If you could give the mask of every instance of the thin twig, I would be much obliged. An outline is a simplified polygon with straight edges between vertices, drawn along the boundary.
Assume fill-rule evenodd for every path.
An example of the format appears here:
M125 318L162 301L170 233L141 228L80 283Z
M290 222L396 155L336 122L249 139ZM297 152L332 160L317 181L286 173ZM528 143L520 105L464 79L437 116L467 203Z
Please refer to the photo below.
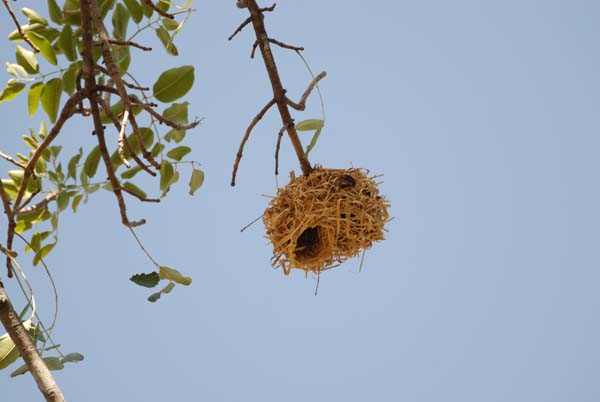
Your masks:
M147 87L144 87L137 85L132 84L123 79L122 80L123 84L127 87L133 89L139 90L142 91L147 91L151 88ZM107 69L104 67L96 63L95 67L105 74L110 75ZM98 89L103 88L99 84ZM111 84L107 86L111 87ZM118 91L114 92L118 94ZM112 79L109 80L112 82Z
M251 132L254 127L262 118L269 109L277 102L273 99L268 102L254 118L249 125L241 142L238 150L234 164L232 175L231 186L235 186L235 180L237 172L243 153L244 146L248 139Z
M241 228L240 232L243 232L248 228L258 221L262 218L263 218L264 214L262 214L246 225L242 228Z
M122 190L127 193L137 198L141 201L144 202L148 202L159 203L160 201L160 199L149 198L145 198L136 193L131 191L124 187L122 187Z
M314 88L318 83L318 82L326 76L326 72L323 71L317 75L312 81L309 85L298 103L294 102L288 98L286 98L288 105L295 109L301 111L305 111L306 101L308 97Z
M6 154L0 151L0 157L4 158L4 159L18 167L24 169L26 165L16 160L9 155Z
M58 191L54 191L46 196L44 199L37 203L28 207L23 207L18 210L15 214L16 216L24 214L38 211L45 208L48 204L50 202L54 200L58 197L59 193Z
M304 49L303 47L299 47L286 44L285 43L272 38L268 38L268 41L283 48L298 51L303 51Z
M129 116L129 111L125 110L124 112L118 139L118 154L125 167L130 168L131 166L127 159L125 157L124 153L125 135L125 131Z
M252 18L250 17L249 17L241 23L236 29L228 38L229 41L233 39L236 35L242 31L245 26L252 22Z
M129 228L134 238L143 252L157 268L160 268L160 264L155 260L145 248L142 243L141 241L135 232L133 228L129 227L131 228Z
M252 59L254 59L255 53L258 46L258 40L256 40L253 45L252 48L252 49L250 57Z
M137 155L133 150L128 140L127 136L124 136L124 143L127 150L132 158L136 163L136 164L153 177L157 175L154 171L151 170L149 166L144 163ZM117 120L111 110L106 101L102 100L100 104L103 110L119 132L121 131L121 124Z
M277 141L276 145L275 154L275 175L278 176L279 172L278 167L279 169L279 154L281 142L283 137L283 133L285 132L285 127L282 127L278 133Z
M113 45L134 47L144 51L152 51L152 48L141 45L136 42L130 41L124 41L112 39L109 39L108 42ZM97 42L93 44L96 46L102 46L103 42Z
M12 239L14 235L14 229L16 225L14 219L14 215L10 205L10 199L4 187L4 184L0 180L0 197L2 201L5 213L7 217L8 222L7 237L7 244L6 249L11 251L12 247ZM7 256L6 262L7 274L8 278L12 278L12 264L10 259L9 254L5 253Z
M174 19L174 15L171 14L164 11L163 11L159 8L150 0L144 0L144 2L147 6L151 8L163 17L169 18L170 19Z
M40 51L38 47L33 44L30 40L25 31L23 31L22 27L12 9L8 1L9 0L3 0L3 2L8 12L15 24L19 33L23 39L36 53Z

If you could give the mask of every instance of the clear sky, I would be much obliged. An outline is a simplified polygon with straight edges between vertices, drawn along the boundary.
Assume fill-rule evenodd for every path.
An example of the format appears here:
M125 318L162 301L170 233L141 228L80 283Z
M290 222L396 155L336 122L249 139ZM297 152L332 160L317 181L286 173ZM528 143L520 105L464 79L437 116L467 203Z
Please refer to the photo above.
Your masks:
M330 167L360 166L385 175L382 190L392 201L388 239L367 253L362 273L356 260L322 274L318 297L313 296L316 280L297 271L288 277L270 267L271 250L260 223L240 234L240 228L261 214L275 188L273 153L280 122L274 111L260 123L249 142L234 189L229 186L231 168L239 141L252 117L270 98L270 88L261 59L249 60L253 33L247 30L231 43L226 38L247 15L230 1L195 1L196 12L177 41L181 57L169 57L153 42L156 52L133 65L130 71L150 85L159 71L188 63L197 66L196 84L188 97L191 116L206 117L205 123L187 137L206 173L206 183L192 199L182 181L159 206L128 203L131 217L149 220L138 232L156 260L194 276L192 287L179 288L153 305L145 301L149 292L128 282L130 274L153 269L120 221L113 195L101 192L76 214L62 215L59 245L48 258L60 292L60 318L54 336L65 352L82 352L87 360L55 374L69 401L365 401L466 402L599 401L600 277L600 147L599 2L591 0L551 1L283 1L265 20L272 37L302 47L313 69L329 72L321 86L328 120L311 161ZM23 97L18 102L0 104L3 152L15 152L21 147L20 136L29 127L38 127L41 113L28 120ZM292 97L299 97L311 78L293 52L275 49L284 83ZM9 402L42 400L30 376L10 379L5 370L0 373L0 401ZM52 313L50 286L39 268L28 268L45 316ZM91 144L91 123L77 120L62 135L66 144ZM282 172L298 169L289 141L284 141ZM295 118L320 118L317 97L311 97L309 111ZM0 42L1 62L14 60L13 45ZM14 28L1 12L2 38ZM40 8L39 2L19 0L12 7ZM5 280L9 294L17 294L16 284Z

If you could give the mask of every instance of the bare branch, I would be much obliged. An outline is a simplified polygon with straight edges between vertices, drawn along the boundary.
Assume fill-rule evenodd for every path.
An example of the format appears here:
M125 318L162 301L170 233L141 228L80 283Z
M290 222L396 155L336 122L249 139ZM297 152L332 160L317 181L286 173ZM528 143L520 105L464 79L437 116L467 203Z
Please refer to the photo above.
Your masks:
M249 125L241 142L238 150L234 164L232 175L231 186L235 186L235 180L237 172L243 153L244 146L248 139L252 130L256 124L260 121L265 114L272 106L276 104L275 98L268 102L254 118Z
M287 98L286 99L287 104L293 108L300 111L304 111L305 109L306 100L318 82L326 76L326 72L323 71L317 75L312 81L309 85L298 103L296 103Z
M286 129L295 151L297 157L304 175L308 175L313 170L305 153L292 119L279 73L270 47L270 42L280 46L297 50L301 48L296 48L275 40L269 39L264 23L263 12L256 2L256 0L244 0L238 3L238 7L248 8L258 44L260 48L272 88L274 96L273 99L278 108L283 124ZM232 179L232 186L236 182ZM235 178L235 170L234 172L233 179ZM242 157L238 154L238 159Z
M258 40L256 40L253 44L251 53L250 58L253 59L255 55L256 50L258 46Z
M250 17L248 17L245 21L240 24L236 29L228 38L229 41L233 39L236 35L242 31L245 26L252 22L252 18Z
M278 133L275 152L275 175L277 176L279 173L279 155L280 147L283 135L285 131L285 127L282 127Z
M19 33L23 39L36 53L40 51L38 47L33 44L30 40L25 31L23 31L22 27L12 9L8 1L9 0L3 0L3 2L9 14L13 20L16 26Z
M276 40L277 39L268 38L268 41L283 48L284 48L297 51L302 51L305 49L302 47L298 47L286 44L283 42Z

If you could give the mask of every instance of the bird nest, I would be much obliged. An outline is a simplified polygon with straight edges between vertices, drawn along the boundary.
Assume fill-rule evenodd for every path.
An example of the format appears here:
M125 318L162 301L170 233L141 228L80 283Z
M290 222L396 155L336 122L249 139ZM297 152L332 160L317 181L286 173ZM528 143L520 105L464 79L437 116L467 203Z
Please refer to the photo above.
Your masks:
M278 189L277 195L272 198L263 216L263 221L267 230L267 235L274 247L272 261L274 266L281 266L286 275L294 268L319 274L323 270L333 268L350 258L357 256L361 250L368 250L374 242L384 240L385 224L390 220L387 210L389 206L388 200L379 194L377 176L368 177L368 170L355 168L347 169L328 169L319 167L314 169L309 175L296 178L292 171L290 183L283 188Z

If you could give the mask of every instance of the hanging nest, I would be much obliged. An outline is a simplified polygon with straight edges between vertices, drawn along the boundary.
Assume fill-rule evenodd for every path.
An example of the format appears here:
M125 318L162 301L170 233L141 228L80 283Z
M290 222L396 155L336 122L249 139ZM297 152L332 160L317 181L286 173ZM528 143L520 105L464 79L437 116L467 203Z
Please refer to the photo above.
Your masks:
M375 179L380 176L368 177L368 171L364 169L329 169L317 167L307 176L296 177L292 171L290 183L279 191L272 199L262 218L267 230L267 235L274 247L272 262L274 266L281 266L286 275L294 268L317 273L337 266L348 259L357 256L361 250L369 249L373 242L384 240L385 223L390 220L387 210L389 203L385 197L380 196Z

